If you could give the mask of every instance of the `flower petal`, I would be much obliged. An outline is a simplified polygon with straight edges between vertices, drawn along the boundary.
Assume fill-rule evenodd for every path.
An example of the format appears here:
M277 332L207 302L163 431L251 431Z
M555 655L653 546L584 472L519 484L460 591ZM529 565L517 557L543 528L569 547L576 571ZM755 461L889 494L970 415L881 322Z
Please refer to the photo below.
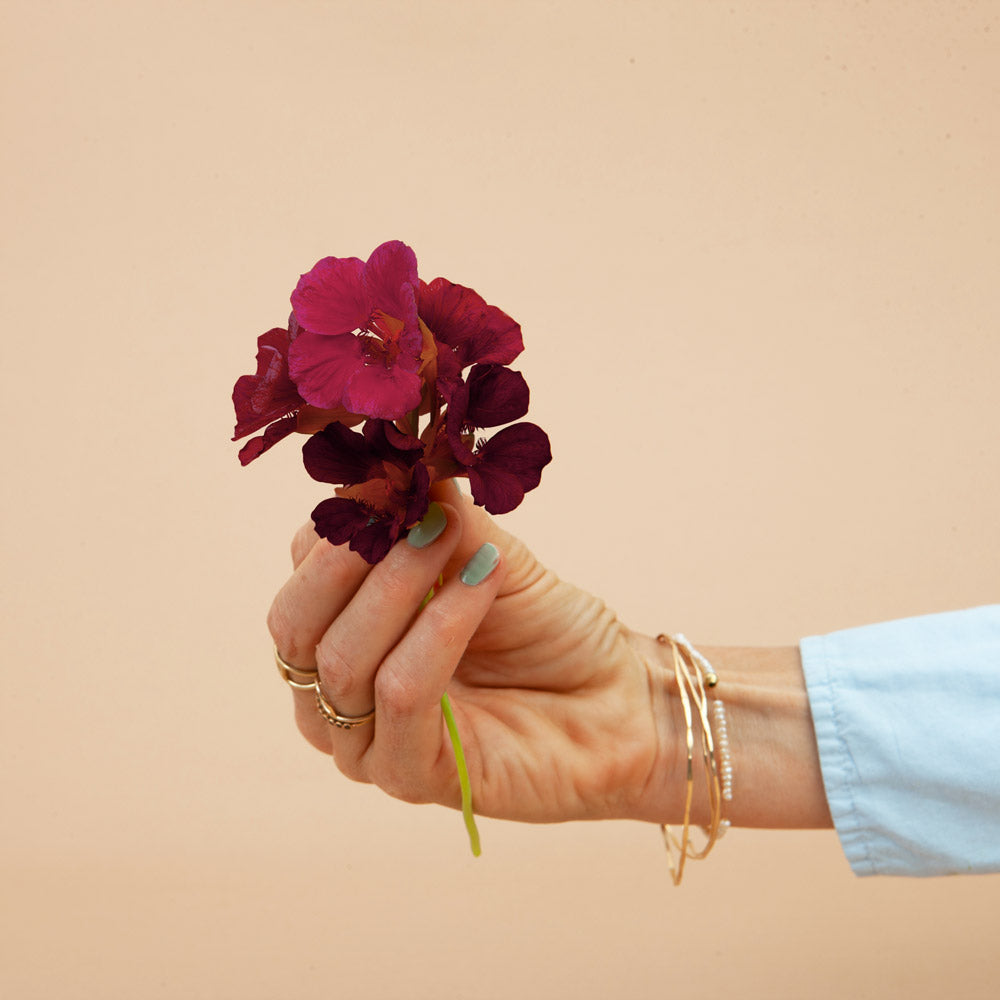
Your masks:
M446 416L446 431L448 441L455 459L463 465L470 465L474 463L475 457L470 444L466 439L465 433L467 422L466 418L469 405L469 387L467 383L460 380L451 393Z
M389 460L402 467L412 466L422 455L424 446L421 440L412 435L399 430L392 422L383 420L368 420L363 429L363 434L366 442L373 455L380 459Z
M396 518L372 518L366 525L358 530L351 539L350 548L355 551L371 564L376 564L386 556L400 534L400 526Z
M464 422L476 427L492 427L513 422L526 414L529 407L529 390L526 382L521 374L503 366L494 364L489 365L477 364L471 370L468 377L469 400Z
M364 363L362 348L359 339L352 334L344 334L337 336L322 336L306 330L301 330L289 349L289 371L298 388L298 392L307 403L322 409L332 409L345 404L344 397L349 380Z
M522 352L523 346L520 326L499 308L490 305L474 290L450 282L443 278L437 278L428 284L420 283L418 298L419 315L434 334L437 340L454 348L463 368L475 363L509 364Z
M317 481L345 485L359 484L373 478L381 472L381 461L372 451L363 434L351 430L339 423L332 423L322 431L312 435L303 445L303 461L309 475Z
M233 440L246 436L297 409L303 401L288 371L289 331L279 328L274 328L258 337L257 370L254 375L244 375L237 380L232 395L237 420Z
M362 365L356 368L349 378L343 397L344 404L352 411L376 418L391 420L399 419L419 406L423 382L419 375L396 367L389 368L380 364Z
M468 473L474 503L484 507L489 513L497 515L509 512L517 507L523 499L525 491L517 476L500 468L484 465L470 468Z
M371 307L379 309L402 322L404 328L403 341L408 353L419 355L419 331L417 321L416 288L418 280L416 255L410 247L399 241L389 241L379 246L373 251L364 267L363 280ZM413 350L414 344L407 341L416 331L418 335L417 350Z
M429 470L423 462L419 462L414 466L409 501L401 519L403 525L407 528L414 526L426 514L430 501L429 495L430 481Z
M469 469L469 479L475 503L485 507L492 514L506 513L518 505L526 492L536 487L540 481L542 468L551 461L551 449L547 435L539 426L526 422L507 427L497 433L476 453L475 462Z
M373 515L371 511L358 501L338 497L323 501L313 510L312 515L317 534L335 544L349 543L350 548L371 564L379 562L386 554L399 536L400 526L396 518Z
M353 500L341 498L331 498L321 502L313 511L311 516L316 528L317 534L335 544L342 544L349 541L355 532L367 524L370 516L362 505Z
M302 275L291 297L294 314L303 328L315 334L334 335L349 333L366 325L371 311L371 304L363 280L365 265L359 258L345 258L327 257L322 259L308 272Z
M436 361L436 387L447 402L450 398L451 391L461 381L462 364L453 349L442 343L438 345Z
M241 449L239 453L239 458L241 465L245 466L283 439L296 430L297 418L295 414L291 414L272 423L267 427L263 434L249 440Z

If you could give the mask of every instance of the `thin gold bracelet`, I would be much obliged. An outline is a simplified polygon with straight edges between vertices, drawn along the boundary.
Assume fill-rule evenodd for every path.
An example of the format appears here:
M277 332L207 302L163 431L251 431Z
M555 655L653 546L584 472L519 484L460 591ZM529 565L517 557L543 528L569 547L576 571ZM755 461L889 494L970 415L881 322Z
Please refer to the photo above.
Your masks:
M714 737L708 709L709 703L706 688L715 688L719 677L706 659L692 647L683 635L671 636L663 634L657 636L657 642L671 647L674 671L685 719L687 759L684 815L679 839L667 824L660 824L674 885L681 885L686 859L698 860L706 858L730 824L723 816L723 802L732 800L732 770L729 754L728 734L723 703L715 699L713 705L718 741ZM691 841L690 819L694 790L694 718L692 703L696 706L700 730L701 751L709 805L709 822L703 829L707 840L700 849L695 849ZM716 756L717 746L722 762L721 768ZM679 852L675 863L674 850Z

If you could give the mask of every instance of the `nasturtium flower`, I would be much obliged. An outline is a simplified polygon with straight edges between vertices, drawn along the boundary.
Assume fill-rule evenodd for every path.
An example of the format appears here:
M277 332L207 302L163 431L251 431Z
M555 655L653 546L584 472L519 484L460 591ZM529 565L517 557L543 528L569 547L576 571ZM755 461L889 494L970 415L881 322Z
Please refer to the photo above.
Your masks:
M411 249L397 240L380 245L364 263L358 258L323 257L308 273L302 275L291 297L293 312L302 329L290 348L289 371L302 397L310 404L324 409L342 406L352 412L383 419L396 420L420 406L423 384L421 369L427 360L427 345L418 321L416 297L418 284L416 257Z
M288 353L290 344L296 337L298 327L293 315L290 319L288 329L275 328L258 337L257 373L241 376L235 384L232 397L237 419L233 440L237 440L264 428L264 433L248 441L239 452L240 463L245 466L293 432L314 433L333 421L340 421L352 427L364 418L341 407L322 410L307 404L301 397L288 371Z
M508 513L519 505L525 494L539 485L542 470L551 460L551 449L547 434L532 422L523 422L504 428L476 448L472 460L466 468L474 501L492 514Z
M464 474L468 476L474 501L492 514L506 513L518 506L526 493L539 485L542 470L552 459L548 436L541 428L530 422L517 423L503 428L487 440L475 441L475 430L509 423L526 414L528 407L528 388L521 374L499 365L476 365L470 371L468 380L460 384L451 395L445 422L452 455Z
M310 475L317 481L340 485L339 496L321 502L312 513L317 533L335 544L347 543L370 563L379 562L401 535L423 517L429 504L430 475L427 467L421 460L425 447L420 440L401 431L389 421L368 420L360 434L338 423L332 423L309 439L303 447L304 464Z
M513 319L497 307L490 305L475 291L439 277L428 283L420 282L417 299L420 319L434 339L438 350L437 363L438 380L444 387L455 382L463 370L476 363L510 364L523 350L521 328Z
M522 375L500 364L476 364L470 371L467 379L460 383L449 396L450 410L455 416L455 426L460 421L464 424L477 428L494 427L513 422L526 414L529 407L529 389Z
M508 368L524 348L519 324L472 289L439 277L428 283L419 279L414 251L399 240L381 244L367 259L325 257L301 277L291 296L293 310L287 329L275 328L258 338L257 372L238 379L233 394L237 420L235 440L262 430L239 451L245 465L294 431L313 435L303 448L305 466L314 479L337 486L336 494L312 512L318 534L336 544L347 543L373 564L426 513L431 483L458 476L468 477L474 501L496 515L513 509L538 482L552 456L547 435L533 423L519 422L528 410L529 389L522 375ZM348 429L364 420L362 433Z
M265 433L244 444L238 456L244 466L296 429L296 419L293 413L304 403L288 373L287 355L290 339L289 330L274 328L258 337L257 370L255 375L244 375L237 380L232 394L237 420L233 441L264 428Z

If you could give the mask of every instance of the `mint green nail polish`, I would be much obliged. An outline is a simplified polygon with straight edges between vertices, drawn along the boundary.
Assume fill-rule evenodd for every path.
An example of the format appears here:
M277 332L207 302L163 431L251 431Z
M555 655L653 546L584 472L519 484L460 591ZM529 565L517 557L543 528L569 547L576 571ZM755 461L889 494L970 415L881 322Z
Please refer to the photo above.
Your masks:
M463 583L470 586L474 586L486 579L499 563L500 554L497 548L490 543L484 543L467 563L460 573L460 578Z
M436 502L431 502L423 519L411 529L406 539L413 548L421 549L429 545L439 537L447 526L447 520L444 511Z

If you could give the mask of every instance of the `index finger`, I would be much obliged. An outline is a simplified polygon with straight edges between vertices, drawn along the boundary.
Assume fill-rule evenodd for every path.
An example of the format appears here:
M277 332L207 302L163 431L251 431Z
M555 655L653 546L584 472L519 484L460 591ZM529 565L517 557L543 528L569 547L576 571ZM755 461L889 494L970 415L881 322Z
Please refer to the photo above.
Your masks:
M349 602L371 568L361 557L346 546L335 546L315 535L310 524L299 530L292 544L292 556L295 567L293 574L275 597L268 614L267 623L278 653L285 663L307 673L317 669L316 647L331 623ZM316 712L314 692L300 689L293 691L296 719L300 731L313 746L329 754L331 748L329 727Z

